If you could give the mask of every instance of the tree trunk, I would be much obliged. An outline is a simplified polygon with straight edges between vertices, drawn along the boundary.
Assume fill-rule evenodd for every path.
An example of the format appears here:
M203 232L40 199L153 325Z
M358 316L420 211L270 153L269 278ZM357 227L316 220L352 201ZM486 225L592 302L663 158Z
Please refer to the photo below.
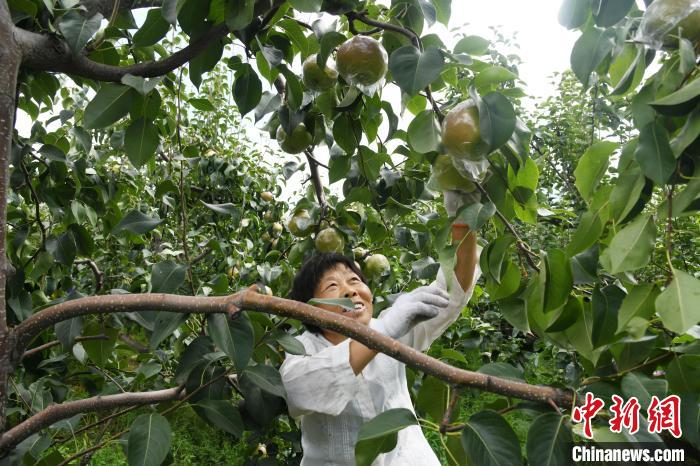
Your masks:
M0 1L0 57L0 433L5 431L6 424L5 411L7 395L7 386L8 378L12 370L10 362L8 325L7 325L5 289L8 264L6 256L6 211L10 156L14 123L17 78L22 55L13 35L13 26L7 1Z

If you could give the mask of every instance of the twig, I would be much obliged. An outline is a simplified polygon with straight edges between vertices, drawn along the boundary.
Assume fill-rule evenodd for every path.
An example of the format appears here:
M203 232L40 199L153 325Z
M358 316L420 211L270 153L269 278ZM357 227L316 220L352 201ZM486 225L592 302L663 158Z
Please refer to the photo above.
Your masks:
M495 209L496 214L501 221L516 239L516 245L523 253L529 265L535 270L539 272L540 270L534 259L537 257L527 244L522 239L516 231L513 226L497 208ZM483 188L479 182L475 182L476 187L480 192L489 202L493 203L487 191Z
M321 211L321 218L325 217L327 209L327 205L323 188L323 186L318 169L318 163L314 157L311 148L304 151L308 161L311 174L311 178L315 192Z
M144 354L150 352L149 348L145 346L133 339L129 335L123 334L119 334L119 338L130 347L139 353Z
M453 411L456 404L459 399L460 393L460 389L457 387L453 387L450 400L439 427L439 431L442 435L446 433L449 426L451 416Z
M72 434L74 436L98 426L112 419L132 411L140 407L140 405L135 405L116 412L77 430ZM62 444L68 441L73 437L67 437L67 438L58 440L51 445L51 447Z
M190 267L198 263L208 256L212 251L211 247L206 246L204 249L201 253L194 257L190 263Z
M352 11L345 14L345 15L349 22L356 20L371 26L385 30L389 30L403 35L409 38L414 46L420 50L422 50L422 45L419 36L411 30L397 25L382 22L368 18L365 14Z
M604 376L595 376L589 377L585 379L581 382L580 386L584 386L589 385L596 382L607 380L614 380L623 376L628 373L636 371L644 368L650 366L660 363L674 355L674 352L667 352L657 357L640 364L631 368L626 369L615 374L608 375Z
M30 357L35 355L60 344L60 340L54 340L33 348L26 351L22 354L22 359ZM105 335L101 334L99 335L77 336L75 339L76 342L86 341L101 340L106 340L109 338Z
M101 290L104 284L104 273L100 271L100 270L94 261L89 259L81 259L74 262L75 264L80 265L86 264L91 268L95 277L95 294L98 294Z
M34 201L35 216L35 220L38 225L40 230L41 240L41 245L39 249L40 251L42 249L45 242L46 234L45 228L41 219L40 210L40 201L36 191L32 184L28 171L23 161L20 161L20 168L25 178L26 183L31 193L32 197Z
M673 250L672 236L673 232L673 197L675 185L671 184L667 191L667 197L668 211L666 227L666 255L669 267L669 272L668 283L673 279L673 267L671 259Z

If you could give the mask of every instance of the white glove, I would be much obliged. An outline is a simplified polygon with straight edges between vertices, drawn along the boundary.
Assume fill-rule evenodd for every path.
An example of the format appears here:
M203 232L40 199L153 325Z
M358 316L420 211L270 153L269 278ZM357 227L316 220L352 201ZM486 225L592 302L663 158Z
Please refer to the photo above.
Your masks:
M382 313L379 318L371 322L370 327L394 339L398 339L407 333L415 325L420 322L437 316L440 311L449 305L449 294L441 288L432 285L419 287L409 293L402 294L389 309Z
M469 193L461 191L448 190L444 192L444 202L445 208L449 217L454 217L457 213L460 207L465 204L471 204L480 201L481 195L479 191L475 190Z

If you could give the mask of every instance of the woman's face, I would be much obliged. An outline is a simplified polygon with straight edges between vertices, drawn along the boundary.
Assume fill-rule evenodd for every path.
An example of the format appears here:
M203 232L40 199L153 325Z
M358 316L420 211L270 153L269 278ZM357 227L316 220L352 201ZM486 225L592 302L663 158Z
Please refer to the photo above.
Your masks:
M368 286L349 268L344 264L339 264L335 267L329 270L322 276L317 285L313 296L320 299L339 298L348 298L355 304L355 310L347 310L338 306L323 304L316 305L320 308L349 317L365 325L369 324L373 313L372 294Z

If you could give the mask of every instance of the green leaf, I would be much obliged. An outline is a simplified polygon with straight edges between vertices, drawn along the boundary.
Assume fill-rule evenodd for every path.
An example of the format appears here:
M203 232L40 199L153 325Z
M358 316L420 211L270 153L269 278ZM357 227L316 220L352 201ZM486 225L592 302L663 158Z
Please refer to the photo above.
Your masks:
M655 308L655 301L660 292L656 285L652 284L640 284L631 289L623 301L619 311L617 333L625 331L627 325L633 318L638 317L646 320L653 315Z
M304 346L302 342L294 337L286 333L284 333L276 337L276 340L284 350L286 352L290 354L297 355L306 355L306 351Z
M405 408L396 408L385 411L374 418L364 423L359 430L357 442L355 446L355 457L357 466L370 466L376 457L381 453L385 453L392 450L396 447L397 437L397 432L411 425L417 425L417 421L414 414L409 410Z
M153 324L153 332L148 342L149 349L156 349L160 343L168 337L187 320L187 314L176 312L159 311L156 314Z
M171 428L166 418L156 413L148 413L139 416L132 422L128 438L128 460L129 466L160 466L168 454L171 444Z
M317 57L317 63L320 68L324 69L328 58L331 54L334 48L341 44L347 40L346 36L336 31L330 31L322 36L320 43L320 48Z
M558 249L552 249L543 255L543 270L539 273L544 273L546 277L545 283L543 307L543 311L546 312L557 309L565 304L572 289L573 285L573 277L571 267L568 258L564 252Z
M129 86L118 84L103 84L85 109L83 117L84 127L88 129L94 129L106 127L116 122L129 112L135 91Z
M243 375L264 391L276 396L283 398L286 398L286 394L282 380L278 370L271 366L262 364L257 364L257 365L246 368Z
M610 29L603 30L595 28L585 31L574 45L571 55L571 69L582 84L584 88L588 88L591 73L598 68L603 61L610 53L614 45L614 38L615 32Z
M163 17L168 23L172 25L176 25L177 21L177 16L180 10L184 4L184 0L163 0L161 9L161 13Z
M46 249L56 260L58 262L65 265L71 265L75 259L77 248L74 235L71 231L67 231L55 238L51 238L46 241Z
M525 381L523 370L507 363L499 362L489 363L481 366L477 372L488 375L502 378L520 381Z
M700 80L696 79L690 82L678 90L662 98L649 103L653 107L661 114L675 116L684 115L692 111L697 108L698 102L700 102Z
M389 59L389 68L395 81L402 91L410 95L414 95L420 90L431 84L441 74L444 64L444 59L438 48L432 47L428 47L422 52L411 45L406 45L398 49L392 53Z
M157 84L164 78L160 77L147 80L142 77L126 74L121 78L121 82L126 85L130 86L142 95L146 95L147 94L154 89Z
M528 462L531 464L541 466L565 466L571 464L570 455L573 438L571 430L567 424L566 417L558 414L549 412L539 415L531 424L528 431L526 447Z
M209 334L218 348L229 356L234 363L239 374L247 367L253 352L254 338L253 328L247 315L243 313L233 320L224 314L212 314L207 317L207 326Z
M160 224L162 220L156 217L150 217L143 213L137 210L132 210L124 216L114 228L112 233L116 234L124 230L128 231L135 234L140 235L152 230Z
M673 359L668 365L666 371L666 376L670 389L677 393L698 393L700 390L700 355L688 354Z
M169 260L153 264L151 275L151 293L175 293L180 287L184 283L187 267L183 265L179 265L170 260Z
M416 409L431 416L434 421L441 421L448 402L448 392L447 385L442 381L432 376L424 376L424 378L417 396L416 403Z
M587 211L582 215L578 226L572 237L570 242L567 247L566 251L569 256L573 256L587 249L596 242L602 233L604 226L598 211Z
M236 218L241 216L241 208L232 203L216 204L211 204L201 201L207 208L219 214L223 215L227 215Z
M437 21L447 26L449 22L451 14L451 0L430 0L436 11L436 17Z
M477 230L480 228L495 214L496 210L495 205L489 202L482 204L478 202L475 202L460 210L456 218L454 223L464 223L470 226L471 230Z
M634 3L635 0L598 0L592 4L598 3L596 12L594 9L594 13L596 20L596 25L603 27L609 27L614 25L625 17Z
M478 100L479 123L480 131L482 137L489 147L489 152L496 150L508 141L511 137L515 129L516 121L516 116L512 105L508 99L502 94L498 92L492 92L487 94Z
M589 147L579 160L576 168L574 172L575 180L575 184L583 199L589 201L596 189L607 169L612 154L618 146L618 144L610 141L600 141Z
M354 310L354 305L351 299L347 298L324 298L326 299L318 298L313 298L308 301L308 304L314 305L318 304L333 305L341 307L348 310Z
M683 334L694 325L700 321L700 280L681 270L673 268L674 278L668 286L655 300L656 310L666 328L679 334Z
M505 271L501 273L500 280L500 284L490 279L486 279L486 287L490 297L493 300L500 300L510 296L516 292L520 288L521 276L521 272L517 265L509 260L505 260L501 268Z
M237 438L241 438L244 431L244 425L243 420L237 407L233 406L229 401L209 399L204 399L199 401L194 406L196 412L203 418L215 426L233 435Z
M87 43L99 29L103 18L101 14L97 13L89 19L85 18L83 14L78 9L73 9L64 14L58 21L57 26L59 30L64 37L69 47L74 55L78 55L85 47Z
M235 0L233 1L227 1L225 13L225 22L230 31L235 31L243 29L252 22L254 16L255 0Z
M677 158L696 140L700 137L700 105L688 116L682 128L670 143L673 154Z
M481 255L487 259L482 267L482 272L487 272L496 283L500 283L502 272L506 271L503 264L510 247L515 241L515 236L508 234L500 236L494 240L484 252Z
M627 398L636 397L642 407L648 407L651 401L651 396L656 396L662 399L665 397L668 389L668 383L666 380L657 378L653 379L639 372L632 372L625 375L622 379L621 384L621 388L623 395Z
M610 273L615 274L638 269L649 263L653 250L656 237L656 229L654 221L652 217L648 215L644 215L637 218L626 226L616 234L608 247L601 255L600 262Z
M248 64L243 73L237 74L233 89L233 97L236 104L241 115L245 115L256 107L260 101L262 94L262 84L256 73L252 69Z
M517 79L518 75L503 67L499 66L489 66L478 73L474 79L475 86L480 90L493 84L505 82Z
M58 323L53 326L57 337L65 351L70 351L75 342L75 338L81 335L83 327L83 318L79 316Z
M88 356L97 366L104 367L107 363L113 352L116 340L116 330L111 328L106 328L96 322L92 322L84 327L83 335L96 335L105 334L105 339L89 340L80 343Z
M574 325L583 312L583 307L580 299L573 296L570 296L557 317L545 330L548 333L554 333L563 331Z
M155 8L148 11L146 19L140 29L133 35L133 44L139 47L144 47L153 45L160 41L167 33L170 27L170 25L163 16L160 9Z
M622 289L615 285L609 285L602 288L596 288L593 292L591 303L593 314L593 325L591 333L591 338L595 349L611 343L617 339L615 333L619 311L623 300L626 295Z
M466 423L461 438L464 449L471 464L482 466L520 466L522 462L521 450L518 439L513 430L505 419L495 411L487 410L472 415Z
M676 169L676 161L672 150L669 143L668 131L659 123L653 122L640 130L639 143L634 155L642 169L643 173L657 184L661 186L665 184Z
M561 25L568 29L574 29L583 25L588 17L589 11L589 2L586 0L564 0L560 8L558 15L558 20Z
M490 44L488 40L476 35L470 35L465 37L464 37L458 41L453 50L455 54L464 53L470 55L474 55L478 56L487 54Z
M415 117L408 126L408 142L414 150L420 153L425 153L437 150L438 145L440 141L440 131L435 118L433 110L424 110Z
M215 111L216 109L212 103L206 98L193 98L188 100L188 103L198 110L203 111Z
M314 13L320 11L322 0L289 0L289 2L295 10L302 12Z
M335 119L332 130L333 137L338 145L349 155L353 154L361 139L362 135L362 130L358 121L353 119L347 112L343 112Z
M159 142L159 136L157 127L150 121L140 117L138 120L132 122L125 132L124 141L124 149L131 163L134 167L139 168L151 160L155 155Z
M610 195L610 211L611 217L619 223L625 220L637 203L647 181L637 165L621 172Z

